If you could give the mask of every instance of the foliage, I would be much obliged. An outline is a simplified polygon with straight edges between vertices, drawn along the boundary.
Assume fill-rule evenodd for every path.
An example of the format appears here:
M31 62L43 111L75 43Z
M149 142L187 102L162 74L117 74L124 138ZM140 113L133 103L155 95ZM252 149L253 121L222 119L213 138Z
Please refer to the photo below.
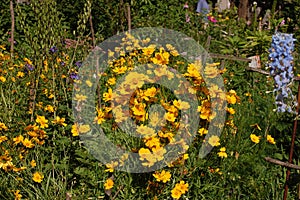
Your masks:
M193 38L205 47L209 52L244 57L260 55L263 69L268 61L268 50L271 44L271 39L275 29L298 33L297 16L299 1L283 1L288 4L296 3L292 13L284 9L274 15L274 23L269 31L237 21L237 8L221 13L214 11L210 14L217 22L208 21L205 25L202 15L195 13L196 2L188 2L188 8L183 7L186 1L172 1L165 2L153 0L131 1L109 1L105 0L83 1L44 1L32 0L30 4L16 4L16 54L12 63L9 51L8 32L10 28L9 1L0 2L1 19L0 74L0 165L0 199L29 199L64 199L68 194L74 199L171 199L177 194L183 199L280 199L284 189L286 168L265 162L264 157L270 156L287 162L291 137L293 115L274 113L274 96L272 92L274 83L272 78L256 72L245 70L249 63L230 59L213 59L222 75L230 103L227 115L225 127L220 137L219 144L203 160L198 157L200 146L205 141L205 129L200 131L186 153L179 158L172 166L153 172L138 174L122 172L114 170L115 165L105 165L94 158L80 140L78 134L86 128L74 123L72 105L72 96L74 87L80 80L78 74L85 59L92 49L91 32L88 15L92 14L93 23L98 43L128 28L128 20L127 5L131 6L131 22L132 28L155 26L167 28L182 32ZM98 110L98 119L105 132L113 142L127 144L126 148L144 148L153 149L144 141L138 141L123 134L113 121L112 110ZM131 103L131 109L144 103L165 101L165 109L170 109L176 100L170 91L156 85L140 87ZM112 79L121 77L116 66L121 61L118 57L113 60L114 64L101 81L101 89L99 93L103 108L109 107L109 100L105 102L114 86L105 83L113 83ZM165 46L170 58L169 64L183 74L188 73L189 64L179 56L172 56ZM297 195L297 172L293 172L295 180L290 187L289 199L294 199ZM199 104L209 97L205 92L206 84L198 85ZM123 56L127 63L130 59L136 61L143 57L141 48L136 56ZM147 98L142 94L153 87L158 91L156 96ZM299 163L299 139L296 140L294 163ZM155 57L161 53L159 49L154 49L147 62L152 62ZM210 120L202 118L199 129L206 127ZM186 76L191 83L197 84L197 77ZM278 22L286 18L287 26L279 27ZM143 117L132 115L141 126ZM170 141L160 138L161 146ZM169 123L165 130L171 129L174 123ZM300 59L295 51L295 60Z

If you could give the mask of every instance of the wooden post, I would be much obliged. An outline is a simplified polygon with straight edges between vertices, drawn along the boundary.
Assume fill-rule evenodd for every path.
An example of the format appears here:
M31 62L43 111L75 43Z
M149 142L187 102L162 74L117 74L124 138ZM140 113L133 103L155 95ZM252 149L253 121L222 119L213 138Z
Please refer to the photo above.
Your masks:
M291 143L290 150L289 159L289 163L292 163L294 149L294 145L296 136L298 120L297 117L294 121L294 126L293 130ZM286 181L285 186L284 195L283 199L285 200L287 199L288 189L288 184L287 184L289 180L290 173L290 169L287 169L286 176ZM298 90L297 99L298 103L296 109L297 116L299 113L300 96L300 82L298 85Z
M11 55L11 59L13 60L14 44L14 39L15 23L15 18L14 13L13 0L10 0L10 6L11 22L11 32L10 36L11 42L10 40L11 44L10 51Z
M127 8L127 14L128 26L128 30L130 33L131 29L131 13L130 6L128 3Z
M248 0L240 0L240 2L238 8L238 18L241 19L247 20L246 17L247 19L248 9Z

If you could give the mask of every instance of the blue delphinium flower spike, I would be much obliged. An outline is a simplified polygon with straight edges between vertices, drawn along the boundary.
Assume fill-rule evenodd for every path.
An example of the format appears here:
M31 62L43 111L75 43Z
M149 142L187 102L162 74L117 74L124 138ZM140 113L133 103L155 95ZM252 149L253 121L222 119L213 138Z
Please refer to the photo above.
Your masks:
M292 84L294 76L293 71L293 57L292 53L294 50L294 43L295 39L294 39L292 34L287 34L278 32L272 36L272 40L271 47L269 50L269 62L270 74L274 79L274 90L272 90L276 93L275 102L277 108L277 112L284 112L295 113L294 109L297 105L296 97L294 96L290 87Z

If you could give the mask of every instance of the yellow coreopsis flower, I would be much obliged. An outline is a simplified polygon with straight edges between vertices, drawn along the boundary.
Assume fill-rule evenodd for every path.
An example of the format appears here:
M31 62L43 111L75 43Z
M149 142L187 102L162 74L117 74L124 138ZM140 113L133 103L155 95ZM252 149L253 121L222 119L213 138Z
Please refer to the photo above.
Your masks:
M162 48L159 53L155 53L155 57L153 59L152 57L152 61L154 64L163 65L167 65L169 63L169 59L170 55L168 52L163 52Z
M171 173L167 171L163 170L162 169L161 173L157 172L154 174L153 175L156 179L158 182L162 182L164 183L168 182L171 178Z
M143 125L138 126L136 131L142 135L148 136L152 136L155 135L155 130L149 127L142 124Z
M73 137L74 136L75 138L75 136L79 136L78 128L79 128L77 123L76 122L73 126L72 124L71 132Z
M190 107L189 103L184 101L178 100L174 100L173 102L174 106L175 106L179 109L181 109L186 110L190 108Z
M165 115L165 119L168 121L173 122L175 122L176 118L174 114L169 112L168 111Z
M7 127L4 123L0 122L0 123L0 131L3 130L5 131L9 129Z
M19 78L21 78L25 76L24 72L21 72L19 71L16 76Z
M235 112L234 108L226 108L226 111L231 114L235 114Z
M44 175L40 172L36 172L33 174L33 178L32 178L34 182L41 183L43 181Z
M260 142L260 137L255 135L256 134L251 134L250 137L251 141L257 144Z
M220 144L220 138L218 136L214 135L212 136L208 139L208 143L212 146L219 146Z
M115 85L116 81L116 78L114 76L113 78L109 78L107 82L109 85Z
M182 194L176 187L172 189L171 194L172 198L177 199L179 199L181 196Z
M24 136L20 135L14 138L13 139L15 145L23 142L23 137Z
M204 135L208 133L208 130L204 128L200 128L198 131L199 134L200 132L200 136Z
M77 102L86 101L87 97L87 96L79 94L76 94L74 98L74 100L79 101Z
M54 111L54 107L50 105L46 105L46 108L45 106L44 111L47 111L53 113Z
M86 132L90 131L90 127L87 123L87 125L79 125L79 130L78 128L79 133L88 133Z
M147 47L142 49L143 53L143 55L147 56L151 56L152 54L155 50L156 46L154 45L150 45Z
M102 124L105 120L105 114L101 109L97 108L97 115L94 119L94 123L95 122L98 124Z
M59 116L55 116L57 117L51 122L54 124L62 125L63 126L67 126L66 122L65 124L64 121L65 123L65 118L60 118Z
M5 141L8 140L7 136L0 136L0 144Z
M109 178L110 179L107 179L104 185L105 190L109 190L109 189L113 188L114 184L114 181L113 180Z
M171 196L175 199L179 199L183 193L184 195L188 190L189 184L184 182L185 181L180 181L180 183L177 183L174 188L173 188L171 192Z
M113 96L112 89L110 88L107 90L109 91L103 94L103 98L105 102L111 101Z
M223 148L220 148L220 152L217 153L219 157L223 158L227 158L226 148L225 147L221 147Z
M23 145L28 148L33 148L34 146L34 145L31 140L30 140L27 138L25 138L22 142Z
M30 167L35 167L36 165L36 161L35 160L31 160L30 165L32 166Z
M21 200L22 196L20 193L20 190L16 190L14 193L15 197L15 200Z
M271 135L267 135L267 141L271 144L276 144L275 140Z
M48 121L48 120L44 118L46 117L37 115L37 117L36 122L39 123L41 128L47 128L48 127L48 123L47 125Z

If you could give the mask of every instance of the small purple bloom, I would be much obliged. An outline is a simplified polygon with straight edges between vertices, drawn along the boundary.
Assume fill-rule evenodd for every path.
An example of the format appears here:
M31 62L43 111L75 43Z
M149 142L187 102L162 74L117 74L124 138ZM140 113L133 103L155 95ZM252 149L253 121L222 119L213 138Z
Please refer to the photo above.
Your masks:
M60 62L61 66L65 66L65 62L62 61Z
M80 61L78 61L74 64L79 68L82 66L82 62Z
M78 74L75 72L71 72L70 74L70 78L74 80L78 80L79 78Z
M56 46L54 46L50 48L49 51L51 53L56 53L58 50Z
M26 65L25 63L26 68L30 71L33 71L34 70L34 66L27 63Z

